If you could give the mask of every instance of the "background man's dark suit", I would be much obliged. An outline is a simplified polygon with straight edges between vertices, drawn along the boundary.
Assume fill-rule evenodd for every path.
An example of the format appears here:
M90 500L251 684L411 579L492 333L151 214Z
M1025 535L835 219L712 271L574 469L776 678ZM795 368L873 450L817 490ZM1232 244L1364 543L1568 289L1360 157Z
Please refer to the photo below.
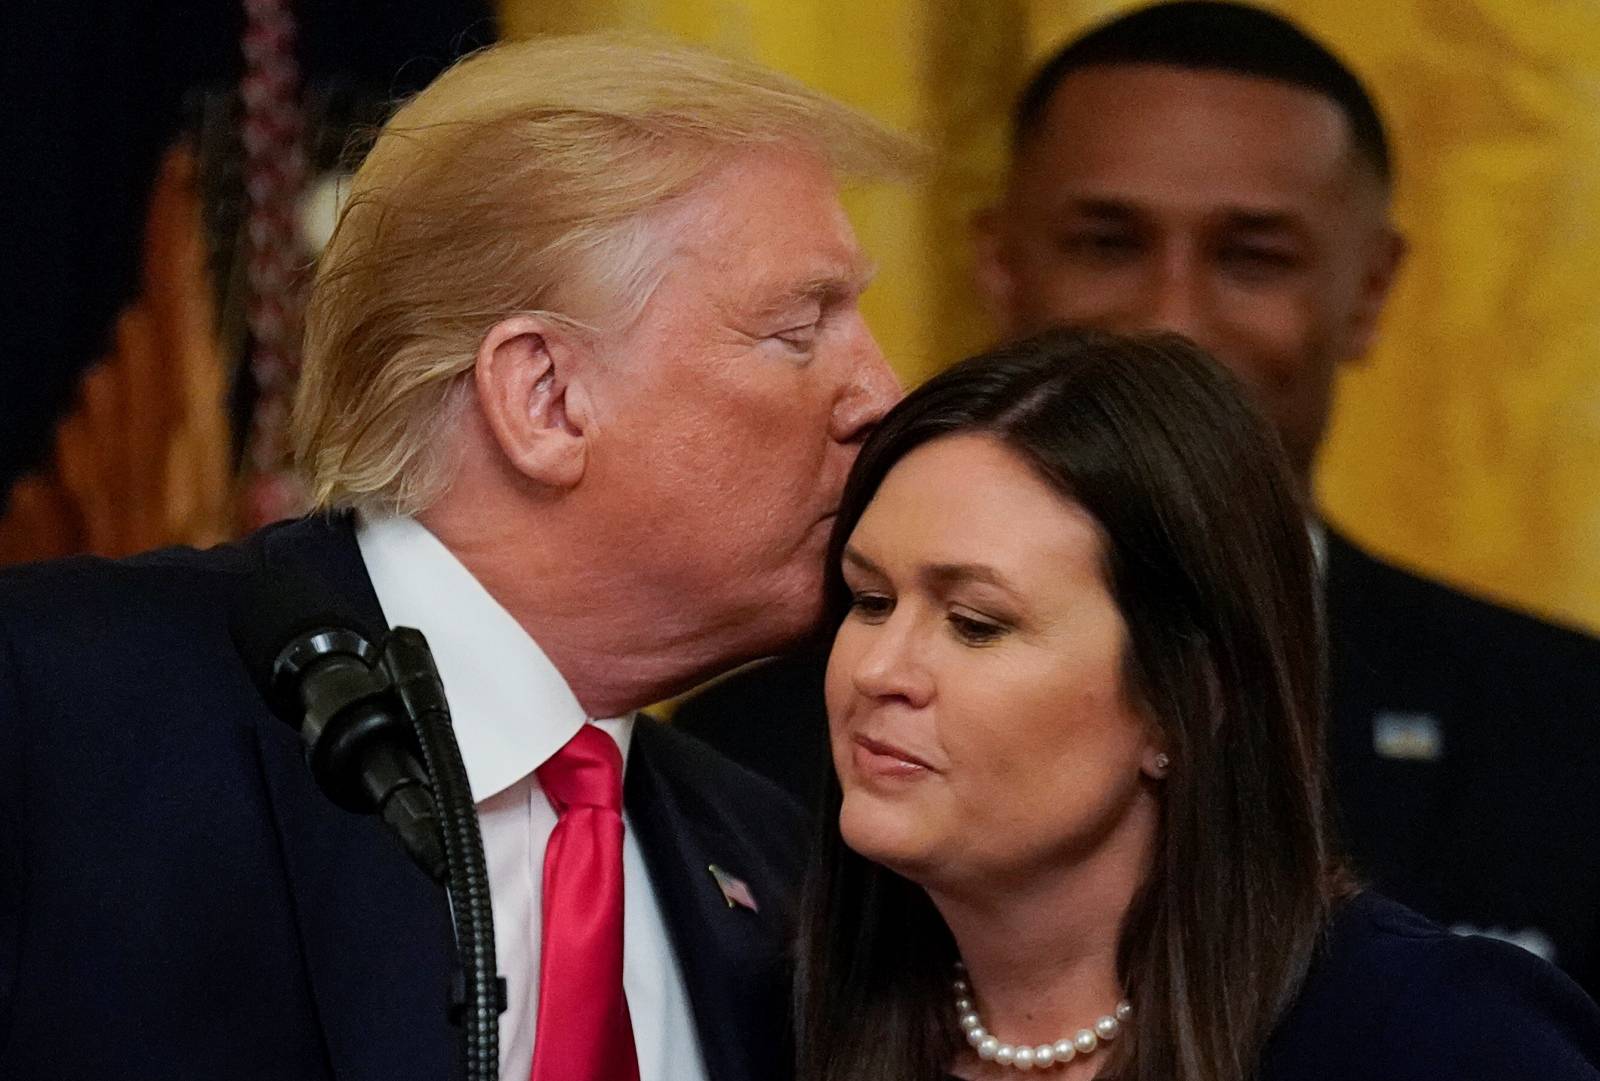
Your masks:
M1544 951L1594 994L1600 987L1600 829L1586 829L1600 780L1600 642L1480 601L1379 561L1331 530L1327 534L1326 594L1332 650L1330 748L1335 794L1357 870L1384 893L1443 923L1494 933ZM780 783L814 806L828 764L822 694L825 647L746 671L708 689L680 707L674 722Z
M1600 771L1600 641L1481 601L1378 560L1330 530L1327 548L1327 597L1332 663L1331 765L1346 836L1359 870L1373 879L1384 893L1444 923L1500 935L1547 954L1594 994L1600 990L1600 832L1589 828Z
M297 734L265 711L229 641L230 601L257 570L309 574L339 593L375 626L382 617L347 520L308 519L205 553L174 549L118 563L83 560L25 568L0 576L0 1078L321 1078L437 1081L455 1072L458 1034L445 1020L453 951L446 900L373 820L341 812L316 790L300 757ZM642 718L634 729L624 796L690 995L699 1038L712 1081L768 1081L788 1074L786 935L799 869L799 815L781 792L680 734ZM707 869L713 863L747 882L760 910L729 906Z

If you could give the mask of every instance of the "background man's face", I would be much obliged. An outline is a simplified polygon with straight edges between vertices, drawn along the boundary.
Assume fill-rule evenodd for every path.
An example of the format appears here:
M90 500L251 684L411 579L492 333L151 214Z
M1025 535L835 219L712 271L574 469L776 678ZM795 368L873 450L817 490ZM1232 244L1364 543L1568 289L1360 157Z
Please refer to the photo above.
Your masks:
M1276 424L1297 473L1306 480L1327 422L1336 365L1364 353L1398 255L1398 242L1388 228L1384 194L1372 168L1356 157L1346 120L1335 104L1308 90L1266 79L1153 65L1091 67L1069 75L1055 91L1042 126L1019 153L1007 193L980 236L980 273L1005 333L1015 337L1055 323L1083 324L1120 332L1169 330L1184 334L1211 352L1247 384Z

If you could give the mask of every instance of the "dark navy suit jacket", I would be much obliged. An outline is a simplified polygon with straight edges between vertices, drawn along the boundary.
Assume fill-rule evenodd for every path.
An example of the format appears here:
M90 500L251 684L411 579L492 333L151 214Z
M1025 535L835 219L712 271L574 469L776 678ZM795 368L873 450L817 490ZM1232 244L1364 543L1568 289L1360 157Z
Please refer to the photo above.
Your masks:
M1450 934L1408 908L1366 892L1346 903L1334 918L1301 993L1266 1047L1259 1081L1600 1081L1600 1009L1561 971L1518 947L1490 939Z
M338 810L312 785L294 731L267 714L229 640L229 606L251 573L306 574L336 591L374 626L384 624L347 520L306 519L213 551L172 550L114 563L83 558L0 573L0 1077L10 1079L309 1079L437 1081L457 1074L459 1034L445 1019L455 955L446 900L374 820ZM631 744L624 796L685 981L711 1081L765 1081L789 1076L787 934L802 855L799 809L775 787L665 726L641 719ZM730 906L707 869L711 863L747 882L760 910Z
M1372 558L1330 529L1325 582L1331 657L1330 753L1336 802L1357 870L1386 894L1442 923L1493 932L1538 948L1594 993L1600 990L1600 727L1600 641L1472 598ZM683 704L674 722L816 805L828 766L822 691L825 645L735 675Z
M1509 936L1553 959L1593 994L1600 994L1600 746L1600 641L1482 601L1382 562L1330 530L1327 549L1326 590L1332 673L1329 743L1335 795L1355 865L1387 895L1444 924ZM1398 746L1384 746L1398 732Z
M1252 1081L1600 1081L1600 1009L1562 972L1519 948L1493 939L1452 935L1410 910L1373 893L1362 893L1341 906L1330 923L1301 992L1270 1038Z

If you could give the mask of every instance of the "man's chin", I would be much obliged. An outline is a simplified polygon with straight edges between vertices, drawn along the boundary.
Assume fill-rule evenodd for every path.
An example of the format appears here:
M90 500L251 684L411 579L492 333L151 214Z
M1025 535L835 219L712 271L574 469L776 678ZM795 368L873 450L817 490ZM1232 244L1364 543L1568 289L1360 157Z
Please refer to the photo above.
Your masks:
M812 642L821 629L823 609L820 587L814 597L805 607L796 606L791 612L792 618L786 622L774 627L774 637L765 654L790 652Z
M820 629L824 610L823 580L818 559L814 565L817 569L795 574L786 588L781 591L765 609L754 614L760 628L755 637L762 639L760 656L789 652L809 642Z

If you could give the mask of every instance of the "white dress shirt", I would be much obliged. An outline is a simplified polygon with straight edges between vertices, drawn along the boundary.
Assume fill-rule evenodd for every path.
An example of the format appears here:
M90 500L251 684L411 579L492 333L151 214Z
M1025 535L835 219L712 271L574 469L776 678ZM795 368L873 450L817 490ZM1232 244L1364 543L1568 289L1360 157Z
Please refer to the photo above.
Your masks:
M356 539L386 620L392 626L414 626L426 635L442 679L478 813L486 853L499 968L508 985L508 1008L500 1017L500 1074L509 1081L526 1078L532 1060L537 1012L543 860L557 817L533 774L586 723L595 723L618 742L626 765L633 720L588 718L565 681L535 642L430 531L410 518L361 519ZM684 981L626 811L624 815L624 984L642 1081L705 1081L706 1076Z

